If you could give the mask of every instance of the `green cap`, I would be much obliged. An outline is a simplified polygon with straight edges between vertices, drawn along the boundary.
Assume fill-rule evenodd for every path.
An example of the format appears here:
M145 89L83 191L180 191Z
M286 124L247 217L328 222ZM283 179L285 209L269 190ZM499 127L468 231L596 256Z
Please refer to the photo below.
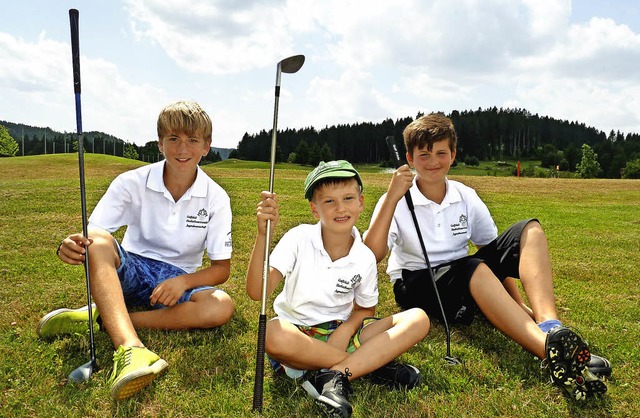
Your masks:
M352 165L347 160L337 160L328 162L321 161L317 167L312 171L310 172L305 181L305 197L307 200L311 200L313 195L314 187L319 180L330 178L348 178L355 177L362 191L363 186L361 179L358 173Z

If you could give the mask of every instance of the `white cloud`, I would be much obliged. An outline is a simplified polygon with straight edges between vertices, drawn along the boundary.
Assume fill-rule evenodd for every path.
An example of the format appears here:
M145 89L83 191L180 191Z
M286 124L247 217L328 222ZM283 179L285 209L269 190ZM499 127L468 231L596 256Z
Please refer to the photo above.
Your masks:
M188 71L216 74L223 74L246 71L276 61L276 57L290 55L292 51L293 41L288 30L290 21L294 21L293 17L286 15L282 2L235 2L183 1L168 2L159 0L125 0L134 23L134 29L138 36L158 43L175 63Z
M102 130L140 144L154 137L155 118L161 106L177 98L197 99L214 117L214 141L225 147L235 146L245 132L255 133L272 125L273 79L276 62L289 55L304 53L308 59L300 72L283 79L279 127L323 126L412 116L421 111L517 106L547 116L576 120L606 131L613 129L640 132L637 64L640 60L640 36L629 27L607 17L584 13L576 20L570 0L443 0L390 2L386 0L279 0L237 1L181 0L125 0L112 6L119 11L108 15L115 19L92 25L96 10L83 14L88 49L82 50L84 129ZM49 21L36 26L39 37L16 27L0 35L0 52L4 59L0 71L0 90L5 103L0 103L0 115L7 120L69 130L74 128L70 54L67 25L62 36ZM609 6L619 15L625 9L616 1ZM112 27L120 35L110 39L104 32Z
M0 68L0 87L6 92L0 108L3 118L14 122L30 124L36 126L47 126L59 131L76 132L75 106L70 45L46 38L46 33L42 33L35 44L0 32L0 53L3 57L3 64ZM89 59L81 53L81 82L82 122L84 131L103 131L130 141L155 140L155 118L160 109L158 104L166 102L166 95L159 89L149 85L132 85L121 76L116 65L101 59Z

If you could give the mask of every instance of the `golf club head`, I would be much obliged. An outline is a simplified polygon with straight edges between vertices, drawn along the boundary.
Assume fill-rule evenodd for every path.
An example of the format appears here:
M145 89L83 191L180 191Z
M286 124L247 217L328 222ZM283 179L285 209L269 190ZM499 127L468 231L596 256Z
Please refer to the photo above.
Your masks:
M71 383L83 383L91 379L91 377L94 371L95 365L92 360L80 366L71 372L68 377L68 381Z
M305 55L296 55L283 59L280 63L280 68L282 72L292 74L290 73L295 73L303 66L305 59Z
M461 365L462 363L460 360L454 357L450 356L445 356L444 358L448 365L453 366L457 365Z

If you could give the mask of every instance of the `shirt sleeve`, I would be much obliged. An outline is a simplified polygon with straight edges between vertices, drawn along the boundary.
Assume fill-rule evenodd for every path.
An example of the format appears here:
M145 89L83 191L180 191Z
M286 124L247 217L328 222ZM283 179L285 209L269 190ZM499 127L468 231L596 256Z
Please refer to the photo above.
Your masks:
M112 233L119 229L122 226L130 224L131 219L127 219L136 211L131 210L132 200L132 196L127 186L127 182L122 174L114 179L90 215L89 222L90 226L104 229Z
M232 252L232 212L228 195L221 189L214 199L212 199L212 206L210 206L210 215L206 243L207 255L210 260L226 260L231 258Z
M378 283L377 266L375 257L369 249L365 247L367 254L363 254L363 265L367 266L364 270L364 276L362 280L355 290L355 302L360 306L364 308L375 307L378 303Z
M297 257L297 248L295 244L298 240L296 237L296 229L294 228L286 232L275 246L270 254L269 259L270 266L278 270L285 278L289 276L294 268Z
M471 192L468 198L473 201L467 203L467 207L470 208L470 215L471 221L470 225L471 229L470 234L470 240L475 245L485 245L491 242L498 236L497 232L497 228L488 208L475 191L471 189Z

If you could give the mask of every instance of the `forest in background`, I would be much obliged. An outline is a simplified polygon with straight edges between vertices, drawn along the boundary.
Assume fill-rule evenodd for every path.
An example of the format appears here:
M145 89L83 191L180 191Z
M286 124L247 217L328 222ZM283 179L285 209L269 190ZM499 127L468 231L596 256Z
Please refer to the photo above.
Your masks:
M576 173L583 157L583 144L592 149L598 165L595 177L610 178L622 178L625 170L627 174L636 169L640 171L640 134L615 131L607 133L581 123L532 114L526 109L492 108L485 109L454 111L447 115L453 120L458 136L457 162L475 166L481 161L536 160L541 162L541 166ZM365 122L327 126L321 129L312 127L278 130L276 160L315 166L320 160L344 159L356 164L377 164L391 166L390 157L385 141L386 136L394 136L402 156L405 152L401 132L415 118L405 117L394 121L389 118L379 123ZM33 155L51 153L77 152L76 133L61 133L50 129L0 121L18 145L16 155ZM85 151L126 157L149 162L159 161L162 157L157 148L157 141L150 141L142 146L126 142L121 139L105 133L92 131L83 133ZM263 130L254 134L245 133L235 149L213 148L202 163L208 163L230 158L258 161L270 161L271 131Z
M640 159L640 135L636 133L623 134L619 131L612 131L608 134L582 123L572 122L532 114L524 109L493 108L470 111L454 111L447 115L452 119L458 136L457 161L474 164L478 161L524 160L540 160L543 167L558 167L562 171L575 171L582 158L582 145L586 144L594 150L601 170L598 177L619 178L627 163ZM277 139L276 160L315 165L318 161L332 159L345 159L357 164L390 164L390 156L385 141L386 136L394 136L402 156L405 152L402 137L403 129L415 118L407 117L395 121L387 119L379 123L368 122L331 126L318 130L312 127L279 131ZM256 134L245 134L230 158L263 161L270 161L271 131L264 130Z

